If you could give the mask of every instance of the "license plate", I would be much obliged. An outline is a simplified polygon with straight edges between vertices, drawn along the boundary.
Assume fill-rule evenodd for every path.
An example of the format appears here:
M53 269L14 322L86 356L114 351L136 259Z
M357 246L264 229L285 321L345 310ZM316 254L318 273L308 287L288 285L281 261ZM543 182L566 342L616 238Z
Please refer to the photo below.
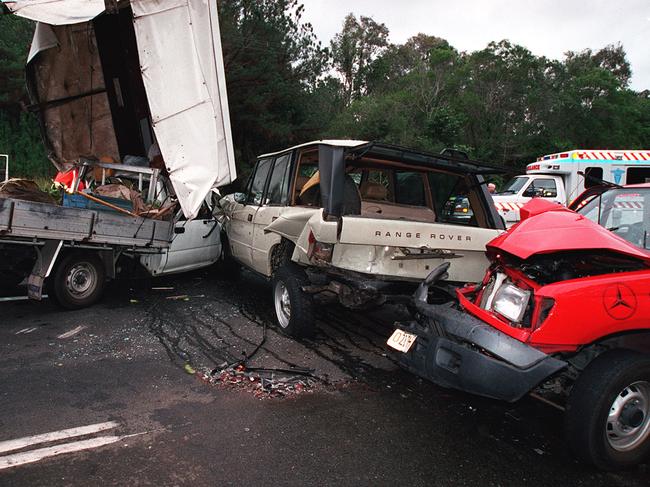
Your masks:
M408 352L412 345L415 341L418 336L404 331L400 329L396 329L388 340L387 343L388 346L394 349L405 353Z

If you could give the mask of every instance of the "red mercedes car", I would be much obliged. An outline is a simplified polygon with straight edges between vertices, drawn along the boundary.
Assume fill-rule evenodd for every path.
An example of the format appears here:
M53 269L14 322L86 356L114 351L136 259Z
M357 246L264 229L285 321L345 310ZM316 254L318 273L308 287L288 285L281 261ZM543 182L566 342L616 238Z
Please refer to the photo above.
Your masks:
M427 303L428 288L444 275L446 264L435 270L415 295L416 321L400 324L387 344L400 351L399 360L409 370L440 385L512 402L533 391L543 394L553 390L565 402L567 443L578 458L604 469L622 468L643 462L650 453L650 250L650 184L625 186L602 186L587 191L570 205L575 211L541 199L534 199L521 210L522 221L488 244L487 251L491 263L482 283L457 289L457 303L438 305Z

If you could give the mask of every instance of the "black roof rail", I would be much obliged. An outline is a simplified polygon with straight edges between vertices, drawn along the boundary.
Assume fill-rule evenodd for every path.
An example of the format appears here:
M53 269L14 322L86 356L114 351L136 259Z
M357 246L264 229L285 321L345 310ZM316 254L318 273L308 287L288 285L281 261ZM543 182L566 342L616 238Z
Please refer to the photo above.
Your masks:
M458 149L450 148L444 148L440 153L441 155L446 156L457 159L462 159L469 160L469 156L468 156L467 152Z

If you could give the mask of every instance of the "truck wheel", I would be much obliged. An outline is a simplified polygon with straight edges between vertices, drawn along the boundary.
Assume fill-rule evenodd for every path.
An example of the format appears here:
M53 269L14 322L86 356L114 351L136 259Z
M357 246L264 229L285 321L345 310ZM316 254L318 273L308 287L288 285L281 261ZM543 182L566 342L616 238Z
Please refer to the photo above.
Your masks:
M578 378L568 399L565 417L565 427L568 443L574 455L584 462L591 463L604 470L614 470L632 466L642 462L650 452L650 356L639 353L625 350L614 350L603 354L592 361Z
M78 309L90 306L99 300L104 290L105 278L104 266L98 257L92 254L80 253L71 253L62 260L55 270L50 287L58 304L67 309Z
M300 288L307 282L303 272L294 265L286 265L277 269L273 276L272 282L274 305L277 321L282 331L289 336L298 337L305 337L313 335L314 329L313 303L311 297Z

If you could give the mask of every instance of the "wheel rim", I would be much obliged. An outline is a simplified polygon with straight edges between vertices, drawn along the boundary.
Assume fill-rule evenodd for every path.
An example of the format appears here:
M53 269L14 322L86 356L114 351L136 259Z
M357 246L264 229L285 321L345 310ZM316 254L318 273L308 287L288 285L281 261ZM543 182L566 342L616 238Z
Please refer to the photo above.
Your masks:
M607 439L611 447L615 450L623 452L633 450L643 443L650 435L650 382L644 381L638 381L627 386L617 395L610 408L606 426Z
M85 262L80 262L71 267L66 276L66 289L76 298L82 299L87 297L92 294L95 289L98 278L97 272L94 266Z
M280 326L284 328L288 327L291 315L291 305L289 293L287 287L282 281L278 281L275 286L274 299L276 314Z

